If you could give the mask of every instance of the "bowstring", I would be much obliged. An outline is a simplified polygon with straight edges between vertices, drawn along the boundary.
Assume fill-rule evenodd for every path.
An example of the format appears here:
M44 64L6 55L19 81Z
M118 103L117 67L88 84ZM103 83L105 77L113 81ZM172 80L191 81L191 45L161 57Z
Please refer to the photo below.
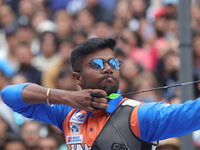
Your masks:
M116 54L119 41L121 38L123 29L124 29L125 24L127 17L128 11L129 13L130 5L132 0L128 0L128 5L125 16L123 20L122 24L118 38L116 44L114 51L115 56Z
M128 146L120 132L117 128L117 127L111 117L109 113L106 111L106 112L109 117L109 118L111 121L118 134L125 145L127 149L128 150L130 150Z
M116 42L116 45L114 49L114 55L116 56L117 49L119 41L121 38L123 29L124 29L125 24L127 17L128 11L129 13L130 5L132 0L128 0L128 5L125 16L123 20L122 24L118 38ZM107 77L107 79L103 87L103 90L105 90L108 79ZM110 72L109 71L108 75L109 77Z
M132 0L129 0L128 3L128 5L126 13L124 18L122 24L118 38L116 44L114 51L115 57L116 55L117 49L119 41L121 38L123 29L124 29L125 24L127 17L128 11L129 13L130 5ZM121 139L125 146L126 146L127 150L130 150L128 146L128 145L120 132L112 119L109 113L106 111L106 112L114 127ZM108 78L107 78L103 87L104 90L106 87L107 81L108 83ZM110 72L109 70L108 75L109 77Z

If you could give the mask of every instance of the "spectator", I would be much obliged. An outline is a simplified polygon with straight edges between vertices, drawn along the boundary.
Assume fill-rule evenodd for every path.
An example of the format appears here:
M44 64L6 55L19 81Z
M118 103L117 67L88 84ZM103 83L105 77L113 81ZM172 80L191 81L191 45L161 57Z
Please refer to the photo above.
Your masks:
M176 18L177 16L177 8L178 0L162 0L164 6L165 6L167 13L167 17L170 18Z
M4 147L3 145L4 149L2 150L27 150L25 143L23 140L24 139L22 139L18 136L10 136L5 140Z
M137 35L140 40L139 48L135 47L134 46L131 52L131 58L135 60L138 63L142 65L145 69L153 71L154 70L155 70L156 65L157 61L154 56L153 53L153 51L155 51L154 43L156 39L156 35L154 27L144 18L145 19L140 19L140 26L138 30Z
M133 79L132 86L133 84L133 90L136 91L141 91L150 89L158 87L158 82L156 76L151 71L147 71L145 70L141 72ZM146 92L135 94L132 95L132 99L137 100L143 102L157 102L162 101L161 91L157 91L156 90L152 91Z
M27 150L37 150L38 142L39 142L41 137L39 133L40 133L40 128L41 128L39 123L38 122L33 120L34 121L26 122L26 123L22 125L21 130L21 136L23 140L24 140L27 147Z
M33 55L31 52L31 49L29 45L25 43L22 43L17 46L15 52L16 50L16 57L18 60L18 61L20 64L19 71L18 69L17 73L20 73L24 75L28 80L28 81L42 85L41 84L41 76L42 72L37 69L32 65Z
M8 83L8 79L2 70L0 70L0 92Z
M13 10L15 14L18 14L19 9L18 6L20 0L2 0L5 4L10 6ZM0 1L0 3L1 3L1 2Z
M130 4L127 2L129 1L119 0L116 5L116 7L114 11L114 14L115 18L124 19L126 16L126 20L125 24L126 26L132 17L132 10L130 9L131 10L127 12L127 11L127 9ZM125 14L127 13L127 15Z
M44 137L39 140L38 145L38 150L59 150L59 143L57 139L53 136L46 136L48 137Z
M7 77L11 77L14 73L15 74L19 67L19 63L16 58L15 49L16 45L18 44L18 40L16 36L16 28L13 26L7 26L4 30L6 36L6 40L8 45L8 49L6 51L5 57L1 58L0 61L0 65L1 71L2 69Z
M195 35L200 33L200 25L199 20L200 22L200 14L198 13L200 10L200 2L196 1L194 1L191 6L191 25L193 32L194 36Z
M113 11L107 8L100 4L99 0L86 0L86 8L90 10L90 11L94 16L96 22L100 21L104 21L108 23L111 23L112 21L113 15Z
M133 18L139 20L145 18L146 18L146 14L147 2L146 4L145 0L133 0L131 4L131 11L132 9Z
M139 30L140 23L140 19L145 19L146 17L147 3L145 3L145 0L133 0L131 3L131 8L130 8L132 11L132 18L129 22L129 26L130 28L133 32L137 32L138 28Z
M65 68L71 69L70 63L69 58L70 60L70 55L72 51L75 46L73 42L69 40L64 40L60 43L58 53L59 51L60 59L58 63L57 61L57 63L53 65L45 71L43 72L42 79L42 85L45 85L43 86L48 87L55 88L57 83L56 82L60 71L64 69Z
M113 20L111 24L112 29L113 31L113 35L114 39L117 39L119 36L120 35L122 26L123 18L116 17L114 18L113 19Z
M79 89L79 88L74 81L72 76L71 73L72 75L72 70L70 69L63 69L63 71L62 69L58 75L56 82L56 88L59 89L67 90L71 91L75 91Z
M42 33L41 38L40 54L35 57L34 56L33 62L33 66L35 66L38 70L42 71L42 72L46 70L53 65L54 65L59 62L60 58L57 52L58 50L58 40L55 33L47 31L46 31Z
M121 68L120 73L121 71L120 85L120 89L122 93L125 93L133 91L133 86L132 86L134 78L142 71L142 67L131 59L129 58L128 58L124 60L123 63L124 64ZM130 96L126 96L129 97L130 99Z
M57 10L54 15L54 21L58 27L57 36L60 41L63 40L67 39L70 35L72 32L72 28L73 20L72 16L69 15L66 10L62 9L63 10Z
M29 81L26 76L25 76L22 74L19 73L14 75L10 78L9 83L10 84L17 84L22 83L29 82Z
M25 122L29 120L29 119L26 118L22 116L22 115L15 112L4 104L0 96L0 116L8 123L10 130L9 132L12 134L19 135L20 131L20 126ZM4 85L2 86L16 84L21 83L28 82L28 80L24 75L20 74L16 74L14 75L8 79L4 81ZM4 80L0 80L1 81L3 81Z
M45 137L52 136L56 139L57 139L57 141L59 145L60 146L64 144L66 148L65 139L65 137L62 131L57 127L53 125L47 124L48 131L48 135Z
M4 150L3 147L6 139L8 135L9 125L0 115L0 150Z
M106 38L114 36L113 35L112 30L110 25L106 22L100 21L102 22L96 22L94 25L93 29L89 35L89 38L96 37Z
M3 27L7 27L11 26L10 27L14 26L15 29L17 26L17 21L15 17L16 17L16 15L12 8L8 5L6 4L4 4L0 6L1 10L0 8L0 22Z
M122 31L122 39L121 37L122 43L124 43L125 45L122 44L122 47L119 43L118 45L126 55L126 56L131 58L135 60L134 61L138 62L137 61L137 59L133 58L132 53L133 53L138 50L141 50L141 48L139 48L138 43L137 35L130 30L129 28L125 27Z
M199 80L200 76L200 59L199 61L200 55L200 50L199 52L200 48L199 50L200 42L200 35L196 35L195 37L194 35L192 42L193 58L194 74L194 78L195 80ZM199 97L200 85L198 82L196 85L195 83L195 97Z
M72 41L76 44L74 45L77 45L82 42L86 40L87 38L87 33L86 35L85 31L81 30L82 31L77 31L73 33L72 37Z
M21 114L15 112L4 104L0 96L0 116L7 122L9 126L9 130L10 134L13 134L19 136L20 134L20 129L21 125L22 125L26 122L30 120L30 119L27 118L22 116ZM14 75L7 81L7 85L17 84L22 83L28 82L28 80L24 75L20 74L16 74Z
M42 37L45 32L49 32L56 35L57 36L56 34L58 30L58 28L57 24L50 20L43 20L45 21L41 21L38 25L36 29L37 32L40 39L41 41L42 39ZM56 40L59 40L57 38L56 36Z
M165 8L161 7L162 8L159 8L155 14L155 20L154 25L156 30L157 36L158 38L163 37L164 37L167 30L167 13Z
M39 40L36 33L35 32L35 31L32 26L31 23L25 20L19 20L19 25L16 31L16 35L19 43L26 43L30 45L31 51L33 55L37 55L39 50L40 44Z
M44 21L48 20L49 18L48 14L46 14L48 13L42 10L39 10L37 11L33 14L33 16L31 20L31 24L34 30L35 28L35 31L38 27L38 25Z
M159 82L161 85L162 86L166 86L176 84L178 81L178 72L180 65L180 59L177 52L169 50L169 51L164 54L160 61L158 65L159 69L158 67L156 74L158 78ZM179 96L180 94L180 92L179 88L177 88L173 87L175 88L166 89L163 94L164 94L163 96L168 99L169 99L175 96Z
M66 9L68 13L72 16L75 16L78 12L86 7L86 1L84 0L85 1L81 0L79 0L73 1L75 0L70 0L68 4L67 5Z
M24 19L28 21L29 22L30 20L28 19L32 19L34 12L35 14L36 8L33 2L28 0L20 0L18 7L19 9L19 19Z
M93 25L95 21L94 15L89 11L91 10L84 8L86 9L84 9L80 11L76 14L74 23L73 28L74 31L76 32L83 31L88 35L91 31Z

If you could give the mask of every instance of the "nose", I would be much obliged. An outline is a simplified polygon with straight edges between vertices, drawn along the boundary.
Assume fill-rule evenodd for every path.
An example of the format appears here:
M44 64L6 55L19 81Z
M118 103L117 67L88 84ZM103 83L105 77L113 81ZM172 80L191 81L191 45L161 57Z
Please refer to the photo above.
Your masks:
M102 71L103 74L112 74L113 72L113 71L109 64L107 63L109 62L105 62L105 65L103 70Z

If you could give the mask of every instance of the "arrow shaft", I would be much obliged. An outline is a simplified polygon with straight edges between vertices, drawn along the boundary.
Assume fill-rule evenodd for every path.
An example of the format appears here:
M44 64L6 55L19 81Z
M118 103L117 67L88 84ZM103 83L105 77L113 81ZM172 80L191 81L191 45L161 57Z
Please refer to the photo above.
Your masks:
M154 88L145 90L138 91L132 92L130 92L122 94L120 95L123 96L132 94L136 94L146 92L159 90L164 89L175 87L187 85L192 84L199 83L200 81L200 80L196 81L189 82L183 83L181 83L173 85L166 86Z

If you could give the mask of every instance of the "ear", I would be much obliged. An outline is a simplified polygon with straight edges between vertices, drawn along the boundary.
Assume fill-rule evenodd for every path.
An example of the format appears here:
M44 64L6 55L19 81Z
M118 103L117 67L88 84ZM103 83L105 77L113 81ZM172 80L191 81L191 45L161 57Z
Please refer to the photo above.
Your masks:
M74 79L77 85L81 86L82 84L82 78L80 73L78 72L74 72L73 71L72 76Z

